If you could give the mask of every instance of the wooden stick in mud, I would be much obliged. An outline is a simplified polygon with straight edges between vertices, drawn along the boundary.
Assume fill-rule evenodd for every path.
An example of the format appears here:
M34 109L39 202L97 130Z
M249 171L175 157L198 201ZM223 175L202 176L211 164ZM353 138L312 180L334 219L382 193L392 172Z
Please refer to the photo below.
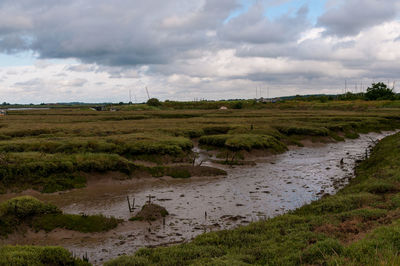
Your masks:
M130 203L129 197L127 194L127 199L129 211L132 212L132 209Z

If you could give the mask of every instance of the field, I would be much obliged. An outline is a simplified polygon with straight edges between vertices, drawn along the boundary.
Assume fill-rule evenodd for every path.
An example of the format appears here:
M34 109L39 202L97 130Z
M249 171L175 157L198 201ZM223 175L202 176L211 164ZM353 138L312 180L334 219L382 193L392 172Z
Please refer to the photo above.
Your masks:
M167 102L159 107L140 105L116 105L117 111L95 111L85 107L66 107L42 110L9 111L7 115L0 118L0 194L32 189L45 193L81 188L87 185L87 178L103 174L119 172L118 178L154 178L165 176L176 178L188 178L199 175L225 175L223 170L202 166L192 148L198 146L215 156L215 161L222 164L244 164L256 156L286 152L290 146L302 146L308 142L334 142L357 137L362 133L400 129L400 101L310 101L291 101L275 103L258 103L254 101L243 102L183 103ZM233 230L203 234L190 243L167 248L143 249L131 257L122 257L108 264L113 265L157 265L162 261L164 265L225 265L266 264L277 265L300 264L353 264L398 263L398 222L398 198L400 165L398 159L400 134L379 143L370 158L357 167L357 177L352 184L335 196L329 196L286 215ZM59 228L88 232L104 231L116 227L120 221L113 218L62 214L56 207L30 199L29 205L40 211L20 218L10 202L21 200L17 198L4 203L0 215L0 232L3 236L15 231L14 225L27 225L36 230L50 231ZM12 247L2 247L0 253L9 254L19 251ZM31 247L21 247L20 253L33 252ZM219 106L228 106L228 110L219 110ZM377 249L381 256L374 256ZM71 257L65 258L69 261L76 260ZM53 252L65 252L61 249Z

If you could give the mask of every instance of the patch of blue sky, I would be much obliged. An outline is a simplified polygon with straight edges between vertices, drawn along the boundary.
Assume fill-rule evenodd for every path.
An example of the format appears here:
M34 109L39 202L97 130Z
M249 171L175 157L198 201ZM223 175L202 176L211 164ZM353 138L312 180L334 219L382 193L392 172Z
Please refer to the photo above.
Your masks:
M225 23L231 19L235 17L240 16L240 14L245 13L250 7L256 3L264 3L266 8L265 15L272 20L274 20L288 13L293 15L299 9L304 6L308 6L308 18L310 19L311 23L316 24L319 16L324 12L325 6L327 0L257 0L239 0L240 7L235 10L226 18Z
M240 7L239 7L235 10L225 19L224 23L226 23L233 18L239 16L244 13L248 11L248 10L253 4L257 2L256 0L239 0Z
M35 53L31 51L25 51L27 52L22 52L14 54L8 54L0 53L0 67L26 66L36 65L34 64L38 61L36 60L42 59ZM59 59L55 58L50 58L48 59L43 59L47 62L53 64L77 64L81 63L80 61L74 58L63 58Z
M326 0L288 0L288 1L267 1L267 4L270 3L266 10L265 15L273 20L276 19L289 12L294 14L299 9L304 6L308 6L308 18L310 19L311 23L316 24L318 17L322 15L324 11L325 7ZM273 2L278 3L273 6Z
M10 54L0 53L0 67L24 66L33 65L37 58L37 56L32 52L23 52L15 54Z

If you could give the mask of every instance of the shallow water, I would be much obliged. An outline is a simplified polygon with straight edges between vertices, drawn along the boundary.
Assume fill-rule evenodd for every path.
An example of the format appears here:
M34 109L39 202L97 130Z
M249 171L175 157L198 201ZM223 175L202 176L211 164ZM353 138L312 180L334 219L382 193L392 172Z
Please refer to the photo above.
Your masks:
M183 180L169 179L155 179L149 182L130 184L121 183L116 185L111 184L100 186L96 189L82 189L47 198L48 200L58 203L66 213L78 213L111 215L126 220L133 215L128 211L127 195L135 199L136 210L145 203L150 195L152 201L167 208L170 214L165 220L165 225L160 221L150 223L144 222L126 222L117 229L107 233L78 235L59 243L80 256L87 253L91 263L98 264L122 254L131 254L141 247L177 243L190 240L197 235L206 231L224 229L275 216L294 209L319 198L326 193L332 194L345 185L352 176L356 160L363 159L373 140L378 140L394 132L364 134L359 139L313 147L295 148L283 154L257 159L257 166L224 167L228 173L227 177L199 178ZM203 165L222 167L206 161Z

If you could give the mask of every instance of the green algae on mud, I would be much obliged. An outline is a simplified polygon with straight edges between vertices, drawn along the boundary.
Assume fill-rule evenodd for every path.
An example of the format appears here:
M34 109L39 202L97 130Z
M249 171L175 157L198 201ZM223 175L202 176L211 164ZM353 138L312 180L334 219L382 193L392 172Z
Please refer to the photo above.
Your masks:
M252 264L263 265L396 265L400 263L399 253L400 249L399 241L400 237L400 173L400 132L382 140L373 149L369 158L359 164L356 168L356 177L350 181L350 184L333 196L326 196L321 199L289 213L266 221L257 222L232 230L227 230L203 234L197 237L191 242L175 246L150 249L146 248L140 250L134 255L121 257L106 263L106 265L179 265L247 265Z

